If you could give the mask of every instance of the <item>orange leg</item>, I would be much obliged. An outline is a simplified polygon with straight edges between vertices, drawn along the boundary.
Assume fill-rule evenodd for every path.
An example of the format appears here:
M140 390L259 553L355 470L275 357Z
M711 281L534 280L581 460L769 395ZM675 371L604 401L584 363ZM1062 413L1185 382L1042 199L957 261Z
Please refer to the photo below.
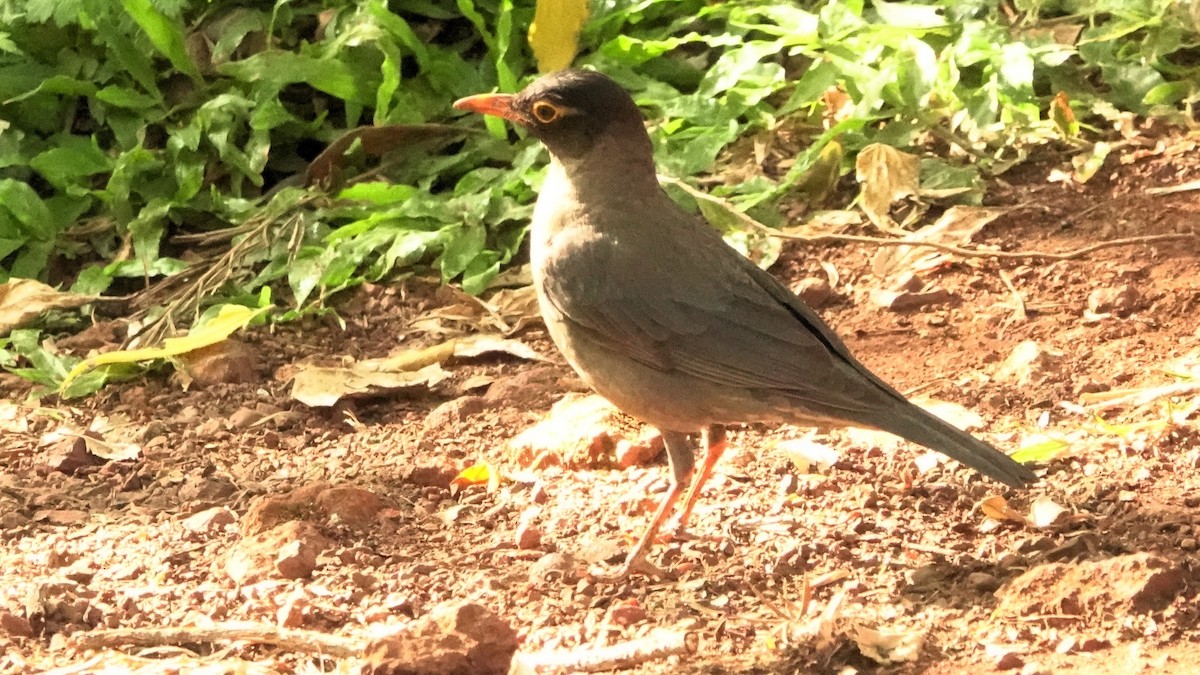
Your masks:
M711 476L717 462L727 447L725 427L721 425L713 425L704 431L703 438L705 449L705 458L700 470L695 476L684 502L683 508L678 517L677 530L683 530L700 495L703 485Z
M672 473L671 487L661 502L650 523L640 539L628 555L624 564L618 573L618 577L624 577L633 572L643 572L653 576L666 576L664 572L647 560L646 555L656 541L658 533L681 496L694 468L694 457L690 441L684 433L662 431Z

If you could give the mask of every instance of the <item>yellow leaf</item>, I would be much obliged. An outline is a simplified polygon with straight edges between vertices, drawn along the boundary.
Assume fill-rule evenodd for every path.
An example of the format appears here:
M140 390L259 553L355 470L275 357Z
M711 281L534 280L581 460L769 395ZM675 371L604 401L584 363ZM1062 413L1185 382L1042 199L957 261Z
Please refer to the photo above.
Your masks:
M75 378L99 366L126 363L135 363L176 356L221 342L235 332L266 312L270 307L253 310L245 306L229 304L222 306L215 317L201 326L195 327L184 336L166 339L162 347L152 347L103 353L81 361L67 374L58 390L63 392Z
M538 64L539 71L544 73L569 67L574 59L577 50L579 33L588 15L587 0L537 0L534 18L529 31L528 40Z
M459 489L469 485L488 484L488 492L493 492L499 485L499 474L495 467L486 462L480 462L469 467L460 472L451 482L451 486Z

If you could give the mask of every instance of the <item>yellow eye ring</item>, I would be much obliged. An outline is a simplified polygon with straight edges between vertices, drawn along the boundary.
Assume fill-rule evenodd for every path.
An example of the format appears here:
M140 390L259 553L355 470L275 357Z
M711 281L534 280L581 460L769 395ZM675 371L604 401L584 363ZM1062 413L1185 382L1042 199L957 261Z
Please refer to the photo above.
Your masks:
M561 113L559 108L553 104L543 100L534 103L531 107L532 114L537 121L543 124L548 124L553 122L559 118Z

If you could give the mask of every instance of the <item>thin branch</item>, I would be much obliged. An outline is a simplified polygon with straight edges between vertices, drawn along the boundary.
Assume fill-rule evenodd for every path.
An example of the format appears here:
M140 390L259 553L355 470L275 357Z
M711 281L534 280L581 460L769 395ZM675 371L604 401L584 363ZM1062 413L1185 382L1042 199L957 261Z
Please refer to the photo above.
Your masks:
M244 642L275 645L294 652L317 653L340 658L362 657L366 645L363 641L314 631L279 628L265 623L239 622L205 627L189 626L146 628L124 628L88 631L71 635L68 639L69 646L78 649L100 649L130 646L142 648L232 642Z
M982 258L1032 260L1069 260L1078 259L1100 250L1117 247L1171 241L1200 240L1200 233L1188 232L1146 235L1108 240L1064 252L985 250L961 247L930 241L919 241L856 235L829 233L813 235L803 235L785 232L768 227L737 209L727 200L704 193L673 177L659 175L660 181L680 188L696 199L715 204L725 209L748 228L776 237L813 243L840 242L862 243L878 246L905 246L924 247L967 258Z
M591 672L627 669L646 662L665 658L674 655L694 654L698 649L699 637L695 632L660 628L641 638L601 647L533 653L516 653L510 672L523 675L541 673Z

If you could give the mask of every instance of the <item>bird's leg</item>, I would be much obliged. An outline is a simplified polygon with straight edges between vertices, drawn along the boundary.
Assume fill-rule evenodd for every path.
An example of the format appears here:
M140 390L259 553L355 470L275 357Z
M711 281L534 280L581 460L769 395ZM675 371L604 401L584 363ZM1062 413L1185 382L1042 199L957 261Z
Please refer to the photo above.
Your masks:
M664 572L648 561L646 555L651 547L655 543L658 532L679 499L694 469L694 457L691 444L686 434L662 431L672 475L670 488L661 502L644 534L630 552L617 576L623 577L634 571L643 572L653 576L665 576Z
M709 479L717 462L727 447L726 438L726 432L724 426L719 424L711 426L703 431L703 444L705 448L705 457L699 472L694 477L678 518L677 529L683 530L699 497L704 483Z

